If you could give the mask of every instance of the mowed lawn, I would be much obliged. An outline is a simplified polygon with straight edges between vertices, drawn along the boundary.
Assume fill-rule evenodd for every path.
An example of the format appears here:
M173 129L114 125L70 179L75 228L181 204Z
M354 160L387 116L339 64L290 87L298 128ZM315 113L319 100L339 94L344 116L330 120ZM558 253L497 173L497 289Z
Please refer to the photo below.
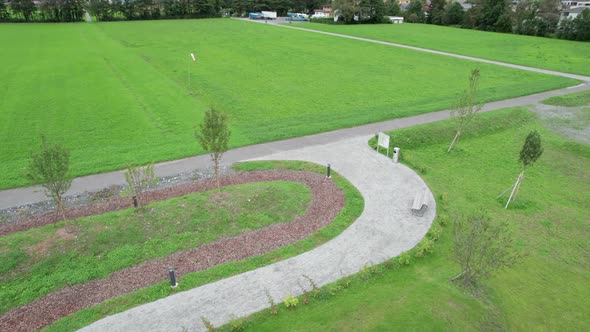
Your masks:
M0 189L29 184L21 175L32 150L39 146L39 132L45 132L50 139L62 143L72 151L72 174L76 176L124 168L129 164L168 160L204 153L192 135L209 106L228 113L232 132L231 146L234 147L297 136L448 108L464 87L470 70L476 67L481 69L481 101L497 100L577 84L574 80L526 72L395 48L260 24L227 19L205 20L150 21L89 24L0 25L0 42L11 47L4 48L1 56L0 79L0 143ZM193 64L189 55L193 51L199 60Z
M464 331L487 330L528 331L588 331L590 327L590 277L588 273L590 266L590 204L590 146L564 139L543 127L532 114L523 109L509 109L484 114L465 131L458 144L449 155L445 152L454 134L452 122L446 121L391 132L393 146L401 146L401 159L421 174L437 198L438 218L447 213L452 223L443 228L441 239L436 242L432 253L420 259L412 256L410 266L388 269L366 281L356 277L350 286L305 305L301 301L295 310L282 309L276 317L266 311L256 314L246 331L406 331ZM493 220L507 221L514 235L516 248L523 256L514 267L501 271L487 281L474 297L448 281L461 271L453 259L452 220L480 209L484 209ZM503 208L507 197L496 201L497 196L514 182L519 172L518 155L526 136L532 128L539 130L545 150L538 162L528 170L517 197L508 210ZM448 196L448 212L440 212L442 194Z
M329 25L316 23L304 26L312 29L380 40L477 57L504 62L583 75L590 75L590 43L538 37L488 32L423 24L354 25Z

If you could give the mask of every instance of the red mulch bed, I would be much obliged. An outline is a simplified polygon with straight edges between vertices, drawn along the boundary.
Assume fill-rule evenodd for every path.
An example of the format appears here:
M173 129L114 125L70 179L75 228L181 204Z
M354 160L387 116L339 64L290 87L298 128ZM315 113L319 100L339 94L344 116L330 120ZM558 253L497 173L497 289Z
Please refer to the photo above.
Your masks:
M240 173L222 178L221 185L226 186L251 182L284 180L300 182L311 188L312 200L306 214L289 223L274 224L265 228L240 234L236 236L219 240L199 247L178 252L162 259L156 259L113 273L108 278L91 281L85 284L69 286L49 294L24 306L13 309L0 316L0 331L30 331L39 329L81 309L96 305L108 299L137 290L167 279L167 268L174 265L178 277L190 272L200 271L219 264L240 260L276 249L307 237L328 224L337 216L344 206L345 200L343 193L333 182L316 173L287 170L271 170ZM207 180L202 182L186 184L150 192L146 200L150 202L187 194L193 192L209 190L215 188L215 180ZM106 212L129 207L129 199L118 198L105 203L70 210L66 213L70 218ZM5 234L53 222L50 216L45 215L28 219Z

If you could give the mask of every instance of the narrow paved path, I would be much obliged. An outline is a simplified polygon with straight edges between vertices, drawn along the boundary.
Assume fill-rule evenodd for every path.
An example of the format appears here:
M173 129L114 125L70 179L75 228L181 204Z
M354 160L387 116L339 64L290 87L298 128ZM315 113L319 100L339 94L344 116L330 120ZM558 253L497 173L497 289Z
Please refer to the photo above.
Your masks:
M566 73L538 68L526 66L491 60L442 51L396 43L348 35L330 32L316 30L285 24L274 24L277 26L304 31L321 34L343 38L379 44L389 46L403 48L417 51L446 56L467 60L485 63L512 68L522 70L546 74L576 79L587 82L590 82L590 77L581 75Z
M350 138L369 135L378 132L413 126L437 121L449 118L451 113L447 110L374 123L360 126L279 141L247 146L231 150L224 154L223 162L229 164L242 160L255 158L276 152L315 145L327 144ZM92 175L76 178L66 195L72 195L82 193L86 191L96 191L114 185L124 185L124 171L117 171ZM502 108L534 105L549 97L590 89L590 83L585 83L577 86L489 103L484 106L483 111L490 111ZM0 191L0 209L4 209L31 203L41 202L47 199L42 188L38 186L19 188ZM156 176L171 176L199 169L205 169L211 165L208 154L169 162L165 162L154 165Z
M158 300L103 319L87 327L82 331L180 331L184 329L191 331L203 331L204 327L199 317L204 316L217 326L232 320L232 315L243 316L256 312L269 306L266 294L266 289L278 304L287 294L298 295L302 293L299 284L303 285L309 290L309 283L302 275L308 276L321 286L358 271L370 262L379 263L414 247L427 232L435 215L434 198L421 178L406 166L397 164L367 147L368 135L333 143L294 149L263 156L259 159L303 160L322 164L329 161L335 170L347 178L361 193L365 199L365 209L361 216L339 236L327 243L301 255L261 268ZM412 216L410 209L414 195L427 189L429 209L423 217Z

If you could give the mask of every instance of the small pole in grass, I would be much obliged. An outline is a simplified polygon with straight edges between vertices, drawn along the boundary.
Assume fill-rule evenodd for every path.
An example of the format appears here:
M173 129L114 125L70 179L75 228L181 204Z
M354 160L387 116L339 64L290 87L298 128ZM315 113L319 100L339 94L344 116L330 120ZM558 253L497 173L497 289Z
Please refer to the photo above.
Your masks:
M178 286L178 284L176 280L174 268L173 266L170 266L168 270L169 270L169 274L170 282L171 287L174 288Z
M326 178L331 178L331 166L328 162L327 169L327 173Z
M133 204L136 209L138 206L137 196L132 196Z

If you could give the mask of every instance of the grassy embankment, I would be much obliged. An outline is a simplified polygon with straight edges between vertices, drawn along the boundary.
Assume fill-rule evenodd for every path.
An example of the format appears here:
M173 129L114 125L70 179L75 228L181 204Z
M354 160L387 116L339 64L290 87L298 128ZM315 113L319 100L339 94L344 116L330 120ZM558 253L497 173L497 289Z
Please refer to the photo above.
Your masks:
M479 330L484 329L527 330L588 330L590 326L589 277L587 272L590 268L590 204L590 146L566 140L543 127L530 112L522 109L508 109L484 114L468 128L453 152L447 155L446 150L454 134L452 122L445 121L391 132L393 146L401 147L401 160L421 174L437 198L439 208L448 206L443 212L439 210L435 224L440 225L442 217L449 216L451 220L476 209L485 209L494 220L507 220L516 238L516 248L525 255L516 266L498 273L485 283L478 295L473 296L448 281L460 271L452 259L451 225L444 227L432 253L418 259L412 255L409 266L401 266L397 258L375 269L361 272L348 280L341 280L322 291L322 296L306 305L301 303L293 310L282 308L276 317L264 311L250 318L245 330L258 331L354 331L399 329L404 330ZM545 151L536 165L528 170L517 199L508 210L502 208L506 198L497 200L496 196L514 182L519 172L518 155L527 134L532 129L540 130Z

